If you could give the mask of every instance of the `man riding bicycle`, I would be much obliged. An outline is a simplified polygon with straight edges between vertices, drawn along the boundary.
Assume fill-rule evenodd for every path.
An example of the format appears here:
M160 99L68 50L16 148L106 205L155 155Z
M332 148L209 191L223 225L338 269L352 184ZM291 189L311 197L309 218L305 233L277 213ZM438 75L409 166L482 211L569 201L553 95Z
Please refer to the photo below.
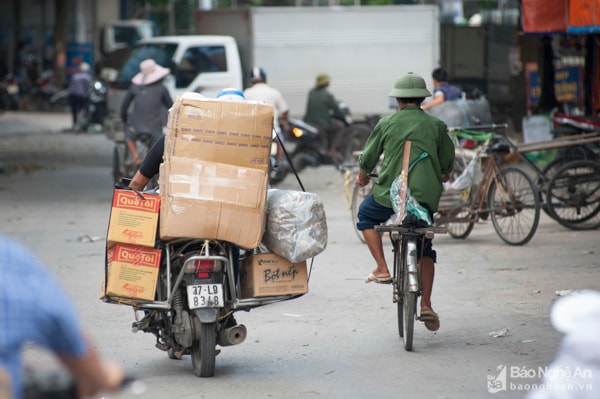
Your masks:
M361 187L367 185L370 179L368 174L376 167L383 153L384 158L372 193L361 204L358 211L357 229L363 232L364 239L376 263L376 269L366 278L366 282L391 283L392 279L385 259L381 235L375 231L374 227L387 221L394 213L390 195L390 188L395 178L401 174L404 144L407 140L413 142L410 157L411 163L426 152L427 156L415 164L409 175L408 184L412 197L429 212L432 221L443 190L442 182L448 180L454 161L454 146L447 132L447 127L444 122L425 113L420 107L425 97L431 96L422 77L411 72L397 80L389 96L395 98L399 108L397 112L380 120L369 137L363 151L358 160L360 170L355 183ZM432 310L431 299L434 276L434 265L437 260L431 239L425 239L423 243L419 239L417 249L422 285L421 312L420 320L424 321L427 328L432 331L439 329L439 316Z

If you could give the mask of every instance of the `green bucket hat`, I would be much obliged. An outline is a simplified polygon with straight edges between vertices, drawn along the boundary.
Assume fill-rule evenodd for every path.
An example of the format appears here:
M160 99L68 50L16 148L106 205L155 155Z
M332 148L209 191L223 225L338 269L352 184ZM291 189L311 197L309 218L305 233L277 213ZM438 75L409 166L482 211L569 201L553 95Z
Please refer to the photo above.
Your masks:
M322 86L329 83L330 81L330 76L324 73L322 73L318 75L316 79L316 86Z
M410 72L404 76L397 79L393 88L388 95L389 97L402 98L422 98L431 96L431 93L427 89L424 79L420 76L411 72Z

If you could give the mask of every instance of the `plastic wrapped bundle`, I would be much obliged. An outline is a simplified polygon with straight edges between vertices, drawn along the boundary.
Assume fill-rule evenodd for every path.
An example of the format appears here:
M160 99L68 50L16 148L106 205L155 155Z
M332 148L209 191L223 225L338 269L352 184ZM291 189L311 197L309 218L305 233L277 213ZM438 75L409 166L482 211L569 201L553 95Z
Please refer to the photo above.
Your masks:
M266 229L262 242L270 251L283 257L294 263L300 262L317 255L326 249L328 234L325 212L322 202L317 194L291 190L269 189L267 197L267 216Z

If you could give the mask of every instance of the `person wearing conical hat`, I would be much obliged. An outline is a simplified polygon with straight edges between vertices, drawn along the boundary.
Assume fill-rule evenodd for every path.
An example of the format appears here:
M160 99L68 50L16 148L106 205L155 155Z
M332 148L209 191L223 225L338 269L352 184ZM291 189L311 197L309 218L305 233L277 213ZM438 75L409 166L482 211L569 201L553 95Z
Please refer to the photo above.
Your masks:
M158 65L153 59L145 59L140 64L140 72L133 77L129 88L121 105L121 118L126 128L126 143L136 165L141 163L136 145L136 139L141 134L151 134L155 141L161 136L163 128L166 124L168 109L174 104L168 90L162 83L163 79L170 74L170 69Z

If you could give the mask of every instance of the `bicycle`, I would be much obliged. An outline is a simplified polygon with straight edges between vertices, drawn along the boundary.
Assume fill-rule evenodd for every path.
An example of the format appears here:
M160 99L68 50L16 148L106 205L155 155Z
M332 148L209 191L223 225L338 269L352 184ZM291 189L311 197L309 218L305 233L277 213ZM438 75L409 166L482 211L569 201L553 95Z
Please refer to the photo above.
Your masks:
M600 162L592 160L576 160L562 164L550 179L546 193L546 208L550 216L563 226L575 230L588 230L600 227L600 217L596 217L600 212Z
M124 132L121 134L115 134L114 139L115 145L113 151L113 157L112 174L115 185L124 178L132 178L138 170L140 165L135 162L125 140L125 135ZM134 135L138 153L138 157L141 162L144 159L154 144L156 135L149 133L136 132ZM149 187L154 187L158 185L157 179L153 178L148 184Z
M475 154L475 161L482 165L484 170L480 182L460 191L445 191L440 202L435 218L435 225L446 225L449 234L454 238L464 239L470 234L476 222L490 218L496 232L503 241L510 245L524 245L532 239L538 226L540 214L540 197L536 186L528 174L516 167L500 167L505 156L511 151L510 142L503 136L494 134L492 138L485 141ZM470 132L466 129L458 129L465 134Z
M392 281L393 291L393 302L397 304L398 332L403 339L405 351L412 351L413 346L414 324L415 320L421 320L417 312L417 301L421 293L421 279L418 265L417 246L417 240L423 240L427 238L433 238L434 234L446 233L446 227L416 227L413 223L407 226L383 224L375 227L376 232L388 233L392 244L394 256Z

